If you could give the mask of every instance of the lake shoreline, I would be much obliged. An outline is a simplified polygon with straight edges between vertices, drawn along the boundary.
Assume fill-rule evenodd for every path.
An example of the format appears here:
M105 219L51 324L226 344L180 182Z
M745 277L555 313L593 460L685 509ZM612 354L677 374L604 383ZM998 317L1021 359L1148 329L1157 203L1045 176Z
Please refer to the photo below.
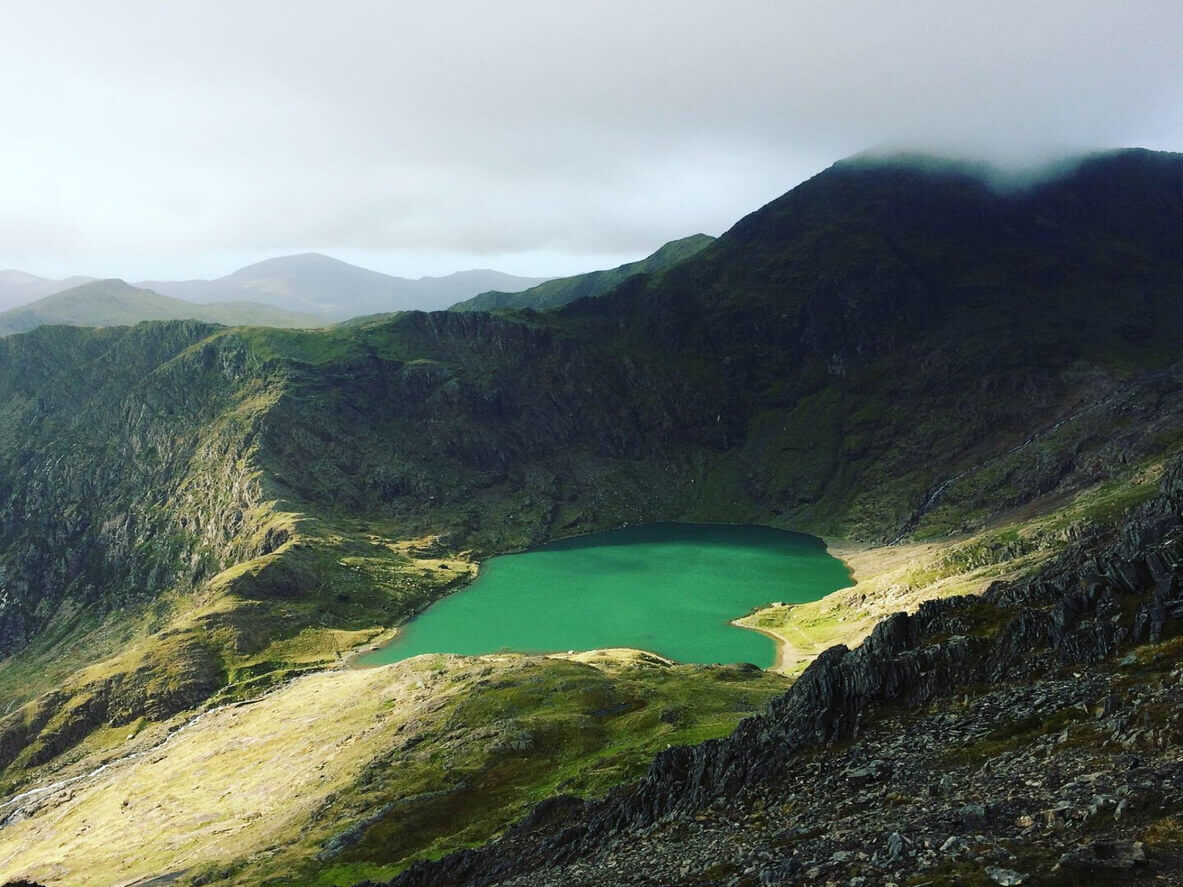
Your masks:
M797 538L786 551L789 558L802 557L803 572L781 569L781 578L769 589L767 580L749 572L745 575L746 562L740 554L735 574L722 580L730 589L707 591L720 604L726 604L735 594L731 589L767 590L771 601L780 596L796 603L821 599L813 596L820 590L824 598L838 589L815 571L815 557L831 564L840 563L847 579L842 588L854 582L854 568L845 556L850 546L843 540L829 540L804 532L763 524L712 522L658 522L650 524L623 524L613 529L572 533L520 551L507 551L481 559L473 572L471 581L433 602L404 622L377 635L362 647L352 650L344 659L343 666L352 669L378 667L399 659L382 660L382 650L403 642L402 649L420 650L403 654L407 657L421 653L445 652L448 641L436 648L427 648L421 640L420 629L410 639L406 639L406 628L432 610L464 596L459 592L470 593L480 580L487 577L487 570L494 559L566 548L561 544L599 536L606 536L605 548L643 544L704 546L704 552L720 546L738 551L758 551L782 553L776 549L784 543L770 542L761 533ZM662 650L627 642L623 636L619 641L608 637L588 637L586 633L575 632L573 637L565 637L561 634L515 639L512 634L504 635L505 645L524 655L564 655L574 648L584 652L620 646L630 646L656 655L687 662L708 661L709 656L718 655L721 660L735 655L735 661L764 660L764 671L783 673L791 654L803 654L804 650L791 647L788 639L772 630L740 623L747 617L769 608L769 603L756 603L745 615L723 616L722 623L731 628L751 629L772 641L772 649L758 654L750 641L732 641L733 652L697 653L676 646ZM659 626L663 623L658 615L642 608L636 616L635 626ZM510 652L504 649L494 650L460 644L450 650L457 655L482 655L488 652ZM660 551L667 564L678 563L678 555ZM740 533L728 532L750 530L754 535L750 541ZM668 639L653 636L648 639L659 645ZM723 550L722 557L737 557ZM815 588L818 581L824 582L822 589ZM624 634L636 637L635 629ZM639 533L640 539L632 539L632 533ZM793 661L799 660L801 655L793 655ZM683 531L688 538L678 538ZM778 581L784 588L774 587ZM594 543L588 549L598 548ZM429 619L428 628L434 628ZM711 530L720 531L712 536Z
M799 664L806 659L811 661L817 656L792 643L788 638L769 628L745 624L741 621L774 608L770 605L754 608L744 616L731 620L730 624L739 628L758 632L772 639L776 646L776 656L773 664L766 670L786 675L790 674L786 668L789 650L799 651L800 655L793 657L793 664ZM842 563L847 569L850 579L850 583L823 596L812 603L819 603L834 595L850 590L859 583L859 572L854 561L861 560L857 555L863 555L876 550L877 546L856 542L846 539L829 540L822 537L815 537L821 539L827 553ZM786 608L792 608L801 605L796 603L780 605Z
M775 643L775 654L773 663L763 670L778 673L782 673L785 657L786 639L772 631L756 627L743 625L736 619L729 622L732 626L745 630L758 632L768 637Z

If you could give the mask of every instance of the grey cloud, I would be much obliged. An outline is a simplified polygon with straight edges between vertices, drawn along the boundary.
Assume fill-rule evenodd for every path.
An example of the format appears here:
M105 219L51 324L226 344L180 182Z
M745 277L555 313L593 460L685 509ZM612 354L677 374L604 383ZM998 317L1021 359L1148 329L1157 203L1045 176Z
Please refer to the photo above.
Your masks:
M91 271L99 256L119 256L129 277L178 276L228 270L201 266L203 256L316 248L431 256L432 266L383 268L400 274L435 273L468 264L509 265L526 254L558 257L542 273L580 270L588 255L633 258L674 237L701 230L714 233L835 159L867 149L947 152L1014 165L1037 163L1067 152L1140 143L1167 148L1183 146L1183 6L1173 0L1129 2L842 2L506 2L398 3L169 1L12 4L5 11L6 53L0 57L0 105L6 118L0 149L0 266L36 256L53 271ZM190 256L193 267L159 267Z

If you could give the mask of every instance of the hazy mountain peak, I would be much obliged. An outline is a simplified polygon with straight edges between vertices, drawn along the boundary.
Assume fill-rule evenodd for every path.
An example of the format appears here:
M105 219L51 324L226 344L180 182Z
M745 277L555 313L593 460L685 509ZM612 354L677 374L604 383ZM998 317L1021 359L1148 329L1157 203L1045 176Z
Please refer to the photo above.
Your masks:
M48 282L46 278L39 277L29 273L15 269L0 269L0 283Z
M441 277L424 277L414 280L388 275L315 252L308 252L262 260L214 280L154 281L141 284L161 293L199 303L210 303L247 300L261 302L288 310L297 310L329 319L345 319L357 316L405 310L439 310L482 291L494 288L516 291L543 283L543 278L524 278L489 270L464 271Z
M302 253L269 258L248 265L218 279L223 280L252 275L262 271L279 271L283 272L302 271L317 269L346 269L351 272L363 272L371 274L380 274L326 255L314 252Z
M288 327L320 326L321 321L315 316L287 311L256 302L241 302L212 305L200 305L162 295L151 290L131 285L117 278L92 281L42 298L32 303L0 313L0 336L27 331L43 325L64 325L105 327L128 325L151 320L200 320L228 325L246 325Z
M0 311L26 304L42 297L92 281L92 277L75 276L59 280L47 278L16 269L0 270Z

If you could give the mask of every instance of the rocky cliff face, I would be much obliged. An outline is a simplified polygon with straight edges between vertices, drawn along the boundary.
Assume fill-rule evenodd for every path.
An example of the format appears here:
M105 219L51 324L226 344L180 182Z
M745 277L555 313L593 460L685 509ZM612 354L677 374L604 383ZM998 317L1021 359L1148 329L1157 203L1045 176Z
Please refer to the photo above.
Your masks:
M915 508L943 482L1110 396L1115 381L1170 364L1183 326L1183 308L1174 296L1183 282L1178 260L1183 245L1167 221L1183 214L1183 161L1177 156L1134 151L1096 158L1052 181L1017 190L997 190L972 174L944 165L841 163L742 220L710 247L655 281L637 280L602 299L577 302L563 312L662 348L707 359L758 420L748 424L744 460L752 494L796 523L863 538L894 538Z
M224 343L206 341L215 328L195 323L172 323L104 333L51 327L0 343L1 386L6 404L0 466L0 649L8 655L20 649L67 604L72 610L120 608L144 602L173 587L190 588L224 567L250 556L251 510L261 502L261 488L250 455L257 442L248 416L240 423L234 412L247 398L266 397L266 383L247 376L243 354Z

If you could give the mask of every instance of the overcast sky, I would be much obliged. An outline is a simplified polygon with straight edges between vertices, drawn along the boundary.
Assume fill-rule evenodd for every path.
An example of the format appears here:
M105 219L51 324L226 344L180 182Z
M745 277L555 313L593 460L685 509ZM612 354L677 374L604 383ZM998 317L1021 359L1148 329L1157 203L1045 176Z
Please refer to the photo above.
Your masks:
M134 279L216 276L263 257L313 249L406 277L484 266L528 275L570 273L638 258L670 239L699 231L719 234L742 216L838 159L858 151L894 148L966 153L1015 164L1068 152L1127 145L1183 150L1183 3L1178 0L1037 0L974 2L963 0L718 0L412 2L156 0L0 1L0 264L56 277L77 272Z

